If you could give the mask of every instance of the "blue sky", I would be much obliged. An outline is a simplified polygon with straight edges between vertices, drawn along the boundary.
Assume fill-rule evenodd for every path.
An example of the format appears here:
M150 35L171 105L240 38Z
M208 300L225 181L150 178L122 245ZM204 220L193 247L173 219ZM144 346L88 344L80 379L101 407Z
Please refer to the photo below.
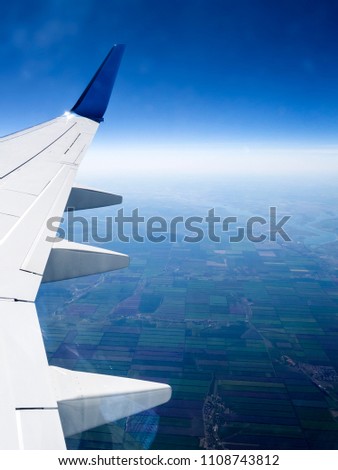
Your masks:
M184 148L190 166L197 152L201 161L212 151L215 170L223 162L225 147L231 160L237 150L250 161L263 148L267 156L271 149L292 149L291 153L279 155L280 160L289 158L292 166L299 148L311 150L318 150L315 161L329 154L329 166L335 169L338 141L338 3L334 1L300 0L160 0L35 0L28 2L14 0L3 4L0 20L1 102L0 134L5 134L60 115L73 105L113 43L123 42L127 47L97 148L105 153L112 140L126 160L139 149L152 160L165 149L167 162L174 153L180 159L179 148ZM303 164L299 159L297 166L301 168Z

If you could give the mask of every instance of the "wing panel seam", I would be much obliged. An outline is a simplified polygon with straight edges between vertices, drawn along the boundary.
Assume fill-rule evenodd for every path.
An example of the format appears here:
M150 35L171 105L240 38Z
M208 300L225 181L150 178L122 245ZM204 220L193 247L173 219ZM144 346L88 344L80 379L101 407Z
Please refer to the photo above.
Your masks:
M67 133L75 126L77 125L77 122L75 122L71 127L64 132L57 138L41 150L30 158L13 169L4 175L0 177L0 181L1 180L17 170L35 158L42 153L60 139Z

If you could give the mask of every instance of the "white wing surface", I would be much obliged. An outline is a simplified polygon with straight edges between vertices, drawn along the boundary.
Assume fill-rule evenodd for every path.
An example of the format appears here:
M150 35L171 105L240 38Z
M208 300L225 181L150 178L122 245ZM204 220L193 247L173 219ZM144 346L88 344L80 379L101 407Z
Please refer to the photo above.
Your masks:
M90 189L73 186L76 171L101 121L107 106L125 46L116 45L111 50L71 112L45 123L0 139L0 315L1 319L0 340L0 368L1 376L0 399L0 449L65 449L64 437L159 405L170 399L171 390L168 385L123 378L75 372L49 366L47 360L34 302L41 282L47 282L118 269L128 265L128 257L118 253L65 241L53 244L48 240L56 234L48 229L47 222L51 217L62 217L64 211L100 207L121 202L122 197Z

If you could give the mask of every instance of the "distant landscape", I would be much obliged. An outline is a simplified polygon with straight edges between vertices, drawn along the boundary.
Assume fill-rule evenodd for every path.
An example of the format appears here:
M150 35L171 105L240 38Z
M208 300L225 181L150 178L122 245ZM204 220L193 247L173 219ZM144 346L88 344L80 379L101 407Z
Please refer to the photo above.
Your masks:
M167 404L136 416L94 429L68 439L67 446L72 449L338 449L338 194L333 183L282 186L270 181L263 184L218 182L190 183L139 188L126 194L123 205L126 209L138 207L153 216L198 215L214 206L221 215L237 215L244 220L249 215L265 215L271 205L276 206L281 214L291 214L288 228L292 241L254 243L247 240L239 243L202 241L198 243L171 242L155 243L108 243L104 247L130 254L130 268L119 271L41 286L37 305L50 364L80 370L152 380L171 384L174 396ZM117 212L115 207L90 212L102 216Z

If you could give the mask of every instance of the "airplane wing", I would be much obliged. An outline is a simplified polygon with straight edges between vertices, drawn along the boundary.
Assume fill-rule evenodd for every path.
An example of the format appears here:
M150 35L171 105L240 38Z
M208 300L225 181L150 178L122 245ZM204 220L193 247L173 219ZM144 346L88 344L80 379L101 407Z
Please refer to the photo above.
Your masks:
M164 403L170 399L171 391L169 385L110 376L76 372L48 366L34 301L41 283L119 269L128 265L130 259L125 255L96 247L63 241L52 243L56 231L51 231L47 222L51 218L62 217L64 210L77 210L120 203L122 197L89 188L83 188L73 185L77 169L105 113L124 49L124 45L115 45L110 52L71 111L55 119L0 139L0 314L1 318L0 341L0 370L1 376L0 399L0 449L66 449L64 437Z

